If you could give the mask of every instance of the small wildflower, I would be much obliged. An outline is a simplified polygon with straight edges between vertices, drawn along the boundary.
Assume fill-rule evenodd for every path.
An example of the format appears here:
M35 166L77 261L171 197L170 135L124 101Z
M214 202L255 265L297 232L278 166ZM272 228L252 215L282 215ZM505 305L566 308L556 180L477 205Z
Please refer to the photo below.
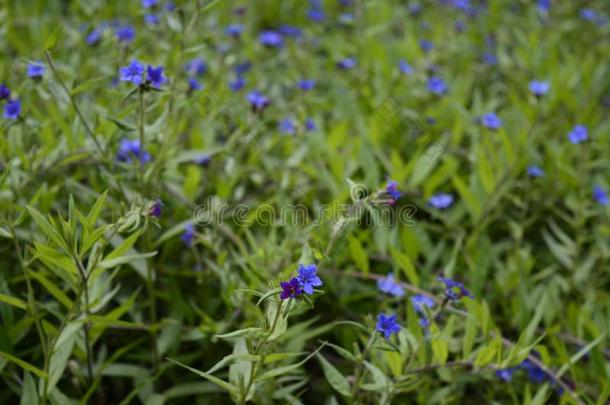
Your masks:
M314 131L318 128L317 127L314 120L311 118L307 118L305 121L305 127L306 131Z
M193 243L193 240L195 236L194 228L192 223L189 223L185 226L183 234L181 236L181 240L189 247L191 247Z
M394 278L393 273L390 273L385 277L377 280L377 285L379 290L384 293L397 297L404 297L405 293L404 289L400 283L396 282Z
M232 37L236 38L240 36L243 31L243 25L241 24L229 24L225 29L225 34Z
M204 166L209 164L211 161L211 156L207 154L204 154L194 159L194 163Z
M119 72L120 80L130 82L139 86L142 82L142 76L144 72L144 66L138 61L134 59L128 66L120 67Z
M503 381L506 382L510 382L512 379L513 375L516 370L516 367L511 367L509 368L496 370L495 375Z
M346 24L351 24L354 20L354 15L351 13L341 13L338 17L338 19L341 23Z
M258 91L254 90L248 94L247 98L251 105L253 112L262 112L266 107L270 105L271 102L269 98L268 98Z
M139 160L141 164L148 163L151 159L150 154L147 152L142 150L140 144L140 140L138 139L131 140L124 138L121 142L117 156L117 160L122 162L131 163L133 157Z
M129 26L118 27L115 33L117 38L119 42L122 42L128 44L132 42L135 36L135 30L133 27Z
M355 67L357 63L356 59L354 58L349 57L343 59L338 62L337 63L337 67L344 70L349 70Z
M85 37L85 41L87 45L92 46L98 44L101 40L103 32L103 29L100 27L96 27Z
M446 84L442 78L435 76L430 78L429 78L427 83L427 87L429 91L437 95L442 95L446 93L447 93L448 89Z
M295 276L290 281L286 282L280 282L280 287L283 289L280 295L280 299L284 300L290 298L296 298L302 294L303 290L299 281Z
M323 10L318 8L312 8L307 12L308 17L311 21L319 23L324 21L326 16Z
M21 111L21 103L19 99L14 99L16 100L10 100L5 104L3 117L6 119L16 120L19 118Z
M468 298L473 298L472 294L466 289L462 283L454 280L442 277L438 277L438 280L445 284L445 295L449 300L456 301L465 296L470 297Z
M9 88L4 84L0 84L0 101L4 100L8 100L10 96L11 92Z
M164 66L159 66L155 68L148 64L147 71L147 80L153 88L159 89L167 80L163 73L164 71Z
M386 194L387 194L392 198L392 202L394 202L400 198L401 194L398 189L398 184L396 181L390 180L387 184L385 190Z
M28 64L27 69L27 76L34 79L39 79L43 76L45 71L45 67L43 63L38 61L33 63Z
M397 323L395 314L391 315L387 315L380 313L377 318L376 330L384 335L385 339L389 339L392 334L400 332L401 326Z
M593 196L596 201L601 205L609 205L610 203L610 198L607 193L600 185L595 185L593 191Z
M187 74L192 75L190 76L202 75L206 72L207 68L207 67L204 61L200 58L196 58L188 62L184 65L184 68Z
M232 91L236 92L240 90L245 86L246 82L244 78L240 76L239 76L234 80L229 83L229 87Z
M316 81L311 79L303 79L298 81L297 86L302 90L307 91L311 90L315 87Z
M413 69L405 60L401 59L399 62L398 66L400 72L406 75L410 75L413 73Z
M537 383L541 383L545 380L547 376L544 370L539 367L528 359L525 359L519 366L524 369L528 372L528 377L532 382Z
M157 25L161 22L156 14L148 14L144 16L144 20L147 25L152 25L150 26Z
M420 294L411 297L411 302L416 312L420 314L425 314L425 308L434 308L435 303L434 299L426 295Z
M161 200L157 198L152 204L150 207L148 212L150 216L157 218L162 214L162 209L164 205Z
M453 195L445 193L439 193L434 195L428 200L428 204L434 208L439 209L445 209L451 206L454 200Z
M314 293L314 287L322 286L322 281L317 275L317 266L314 264L307 265L299 264L298 267L298 273L297 278L300 285L303 290L306 294L310 295Z
M141 3L143 8L151 8L157 5L158 1L159 0L142 0Z
M550 86L548 82L534 80L529 83L529 89L533 95L537 97L541 97L549 92Z
M454 28L456 32L460 33L466 30L466 24L465 22L461 20L457 20L454 25Z
M287 37L295 38L299 38L303 36L303 32L300 28L288 25L281 25L279 29L280 34Z
M499 129L502 125L502 120L494 113L487 113L482 116L480 120L482 125L487 128L495 131Z
M190 91L202 90L204 87L203 85L198 82L195 78L192 77L188 79L189 92Z
M527 174L531 177L540 177L544 176L544 171L539 167L534 165L530 165L527 169Z
M538 0L538 7L539 11L544 12L549 12L551 7L551 0Z
M259 39L262 45L267 47L280 48L283 46L283 38L281 34L275 31L265 31L260 34Z
M490 66L493 66L498 64L498 60L495 54L494 54L490 52L485 52L484 54L483 52L482 59L483 63Z
M431 41L427 40L423 39L425 40L420 40L419 43L421 50L426 53L430 52L434 47L434 45Z
M246 60L246 61L236 64L233 69L235 73L239 76L244 74L248 72L251 68L252 67L252 63L251 62Z
M579 124L578 124L574 126L574 128L568 134L569 139L572 144L578 144L588 139L588 130L586 126Z
M582 8L580 12L580 17L585 20L590 21L594 21L598 18L597 14L594 10L587 8Z
M294 134L296 130L296 126L294 122L291 118L285 118L279 122L278 128L281 132L285 134L292 135Z

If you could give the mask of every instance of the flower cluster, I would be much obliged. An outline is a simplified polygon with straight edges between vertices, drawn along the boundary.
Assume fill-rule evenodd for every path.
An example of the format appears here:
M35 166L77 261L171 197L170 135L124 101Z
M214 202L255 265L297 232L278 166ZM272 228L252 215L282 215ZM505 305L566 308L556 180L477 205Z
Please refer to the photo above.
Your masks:
M286 282L280 282L280 286L282 290L279 298L283 300L291 298L297 298L304 293L311 296L315 292L314 287L318 287L324 285L317 274L317 266L314 264L304 265L299 263L298 268L298 272L297 276L292 278Z
M164 75L164 69L162 66L154 67L152 65L148 65L146 69L146 75L144 75L145 69L143 64L134 59L130 64L119 69L119 80L130 82L138 86L144 85L144 86L158 89L167 82L167 78Z
M462 283L448 278L442 277L438 277L438 280L445 284L445 294L446 298L452 301L456 301L462 298L462 297L466 297L473 298L472 294L466 289Z

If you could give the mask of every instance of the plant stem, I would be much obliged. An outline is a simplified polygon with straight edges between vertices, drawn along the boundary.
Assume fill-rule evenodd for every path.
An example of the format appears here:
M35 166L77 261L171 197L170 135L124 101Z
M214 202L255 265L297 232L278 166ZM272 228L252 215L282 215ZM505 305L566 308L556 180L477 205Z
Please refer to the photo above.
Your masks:
M142 156L144 152L145 144L145 139L144 116L144 90L140 87L139 94L139 119L138 126L140 146L140 155L138 160L139 168L139 176L141 192L143 195L145 186L144 181L144 166L142 160Z
M359 358L359 361L356 367L355 373L354 384L352 387L350 398L351 398L350 404L354 404L357 403L357 399L359 388L360 383L364 373L363 374L364 369L363 365L365 360L366 355L368 351L372 345L376 337L376 331L373 331L364 349Z
M90 303L88 287L88 277L83 267L81 262L75 254L73 258L81 275L84 292L85 308L85 315L86 317L84 325L84 335L86 352L87 362L88 380L90 384L93 380L93 362L90 341L89 330L90 326L89 321L90 315L90 311L89 307Z

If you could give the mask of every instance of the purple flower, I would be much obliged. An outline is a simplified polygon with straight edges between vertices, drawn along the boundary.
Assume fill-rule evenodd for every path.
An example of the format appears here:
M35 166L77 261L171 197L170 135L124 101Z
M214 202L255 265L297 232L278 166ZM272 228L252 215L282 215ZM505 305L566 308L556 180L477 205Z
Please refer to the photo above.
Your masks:
M544 12L549 12L550 10L551 4L551 0L538 0L538 7L539 11Z
M502 125L502 120L494 113L486 113L488 114L484 114L481 118L481 124L485 127L494 131L499 129Z
M11 92L9 88L4 84L0 84L0 101L3 100L8 100L10 96Z
M245 86L246 82L244 78L240 76L237 76L235 80L234 80L229 83L229 87L232 91L236 92L240 90Z
M311 118L307 118L305 121L305 127L306 131L314 131L318 128L317 127L314 120Z
M211 161L211 156L207 154L203 154L195 159L194 160L195 163L203 166L208 165Z
M157 198L152 204L149 209L148 213L150 216L158 218L162 213L162 209L164 206L161 200Z
M193 243L193 240L195 236L194 228L192 223L189 223L185 226L183 234L181 236L181 240L189 247L191 247Z
M390 273L385 277L377 280L377 285L379 290L384 293L397 297L404 297L405 293L404 289L400 283L396 282L394 278L393 273Z
M302 90L306 91L311 90L315 87L316 81L311 79L303 79L298 81L297 86Z
M429 78L427 83L427 87L429 91L433 93L438 95L442 95L446 93L448 90L447 86L443 79L439 77L435 76Z
M433 308L435 304L435 300L426 295L419 294L411 297L411 302L416 312L420 314L425 314L425 308Z
M228 25L225 29L225 34L232 37L239 37L243 31L243 27L244 28L242 24L234 24L236 23Z
M140 85L142 82L142 76L144 72L144 66L138 61L134 59L128 66L120 67L119 72L120 80L135 83L133 84Z
M453 195L445 193L439 193L432 196L428 201L428 205L429 205L437 209L445 209L451 206L454 200Z
M453 7L459 10L463 11L467 11L471 8L469 0L453 0Z
M588 130L586 126L579 124L578 124L574 126L574 128L568 134L569 139L572 144L578 144L588 139Z
M496 370L495 375L503 381L506 382L510 382L512 379L513 375L517 368L513 367L509 368Z
M254 90L248 94L247 98L251 105L253 112L262 112L265 108L269 106L271 102L269 98L268 98L258 91Z
M268 47L281 48L283 45L283 38L281 34L275 31L269 31L265 31L260 34L259 39L262 45Z
M498 63L498 59L497 58L494 54L489 52L485 52L484 54L483 52L482 59L484 64L492 66L497 64Z
M539 167L534 165L530 165L527 169L527 174L531 177L540 177L544 176L544 171Z
M248 72L252 66L251 62L246 60L246 61L239 63L233 68L235 73L239 76L244 74Z
M280 282L280 287L283 289L280 295L280 299L284 300L290 298L296 298L302 294L303 290L299 281L295 276L290 281L286 282Z
M384 335L385 339L389 339L392 334L400 332L401 326L397 323L395 314L391 315L387 315L380 313L377 318L376 330Z
M323 10L318 8L310 8L307 14L309 19L314 22L323 22L325 18L325 14Z
M390 180L387 184L385 190L385 191L388 195L392 197L393 200L397 200L400 198L401 194L398 189L398 184L396 181Z
M38 79L42 77L43 76L45 71L45 67L43 63L39 61L36 62L28 64L27 69L27 76L34 79Z
M349 70L355 67L357 63L356 59L354 58L349 57L343 59L338 62L337 63L337 67L344 70Z
M588 21L594 21L598 19L597 13L593 10L588 8L585 8L581 9L580 14L581 18Z
M158 0L142 0L141 3L143 8L151 8L157 5Z
M442 277L438 277L438 280L445 284L445 295L449 300L456 301L465 296L470 297L468 298L473 298L472 294L466 289L462 283L454 280Z
M283 36L294 38L299 38L303 36L303 33L301 29L297 27L288 25L284 25L280 26L279 31Z
M119 42L123 42L127 44L131 43L133 40L135 36L135 30L133 27L129 26L123 26L118 28L117 28L115 33L117 38Z
M166 3L165 8L166 11L171 12L175 10L175 4L172 2L170 1Z
M16 100L10 100L5 104L3 117L6 119L16 120L19 118L21 111L21 103L19 99L14 99Z
M197 58L190 61L185 64L184 68L187 74L194 76L197 75L202 75L206 72L207 68L207 67L204 61L200 58Z
M543 370L528 359L525 359L519 366L524 369L528 372L528 377L532 382L537 383L541 383L545 380L547 376L544 370Z
M147 25L158 25L160 21L159 20L158 16L155 14L148 14L144 16L144 20Z
M192 91L201 90L205 87L203 85L199 83L196 79L191 77L191 78L188 79L189 91Z
M163 66L159 66L155 68L148 64L147 71L147 81L150 82L151 86L158 89L167 81L166 77L163 74L164 70Z
M296 126L294 122L291 118L284 118L284 119L280 121L278 127L281 132L285 134L292 135L294 134L296 130Z
M412 68L405 60L401 59L399 62L399 71L404 74L406 75L410 75L413 73L413 69Z
M97 27L91 31L85 38L85 41L87 45L91 46L95 45L101 41L101 39L103 32L103 28L101 27Z
M544 81L540 81L534 80L529 83L529 89L534 96L539 97L543 96L544 95L549 91L550 87L549 83Z
M610 199L606 191L599 185L595 185L593 191L593 196L596 201L601 205L609 205L610 203Z
M139 160L141 164L149 162L151 158L149 153L141 149L140 143L139 139L130 140L125 137L121 142L117 155L117 160L124 162L131 163L133 157Z
M297 278L300 286L306 294L310 295L314 293L314 287L322 286L322 281L317 275L317 266L314 264L307 265L299 264L298 267L298 273Z
M434 48L434 44L431 41L427 40L424 39L419 41L420 48L426 53L427 53L433 49Z

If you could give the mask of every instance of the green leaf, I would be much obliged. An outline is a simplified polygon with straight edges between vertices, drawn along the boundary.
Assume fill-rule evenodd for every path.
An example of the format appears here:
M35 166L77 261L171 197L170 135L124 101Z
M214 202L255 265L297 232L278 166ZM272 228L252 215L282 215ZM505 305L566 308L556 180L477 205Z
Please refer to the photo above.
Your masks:
M37 225L46 236L50 240L58 246L62 248L67 251L69 250L67 245L65 241L58 230L54 228L48 220L35 208L30 206L26 206L26 208Z
M3 302L21 309L26 310L27 304L22 300L18 298L2 294L0 294L0 302Z
M322 356L319 353L315 356L318 358L326 379L329 383L333 389L342 395L347 397L351 397L350 385L346 377L341 374L337 369Z
M21 396L20 405L39 405L39 400L36 388L35 382L30 373L24 372L23 382Z
M46 378L47 374L43 371L36 367L16 357L2 351L0 351L0 356L4 357L10 361L14 363L23 369L27 371L31 372L41 378Z
M265 334L266 330L262 328L254 327L249 327L251 328L246 328L238 330L224 334L218 335L213 336L217 338L228 339L237 338L247 336L249 337L254 336L259 336Z
M157 250L152 252L121 256L111 260L105 259L98 264L99 268L108 269L114 268L120 265L147 258L155 256L157 254Z
M238 388L231 384L221 379L186 365L170 358L167 358L167 360L194 373L198 375L219 386L227 391L233 395L231 396L238 396L239 392Z
M357 238L350 236L349 241L349 248L351 256L354 261L356 265L363 273L368 274L369 272L369 263L368 256L366 252L362 246Z
M47 51L52 49L56 46L59 36L63 30L63 26L59 25L61 26L57 27L47 39L43 47L43 50Z
M395 249L391 249L391 254L393 259L399 266L403 271L405 275L410 282L412 284L416 286L419 285L419 278L417 273L409 257L401 252Z

